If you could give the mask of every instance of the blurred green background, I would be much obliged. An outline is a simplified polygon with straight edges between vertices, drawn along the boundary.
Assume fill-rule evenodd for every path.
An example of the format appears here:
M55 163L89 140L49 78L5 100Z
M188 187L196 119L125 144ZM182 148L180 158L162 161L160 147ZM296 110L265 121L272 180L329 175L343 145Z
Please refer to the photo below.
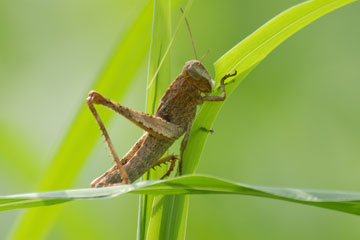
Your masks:
M249 184L360 191L359 171L360 167L360 115L359 111L360 67L360 3L355 3L340 9L316 21L286 41L254 70L226 102L214 126L215 133L209 136L197 173L209 174ZM34 191L53 154L77 111L116 44L142 9L146 1L56 1L0 1L0 194ZM360 239L360 217L281 201L240 196L205 196L191 196L186 239ZM214 77L213 62L237 43L272 17L289 7L301 2L296 0L218 1L195 0L189 18L198 54L211 51L203 62ZM136 235L138 195L125 195L115 199L71 202L63 205L63 209L47 239L134 239ZM87 187L89 182L111 166L111 158L99 134L99 141L90 158L73 187ZM110 132L120 155L126 153L143 131L119 116L111 121ZM172 74L175 79L185 61L194 58L187 30L183 24L172 48ZM144 110L147 66L139 70L137 80L122 103L137 110ZM22 210L0 212L0 238L4 238L13 226Z

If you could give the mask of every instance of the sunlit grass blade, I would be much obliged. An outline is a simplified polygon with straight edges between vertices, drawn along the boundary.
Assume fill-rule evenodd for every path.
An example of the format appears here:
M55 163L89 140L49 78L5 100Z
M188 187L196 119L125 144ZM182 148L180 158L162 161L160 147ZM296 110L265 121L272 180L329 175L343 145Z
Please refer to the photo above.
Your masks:
M167 46L169 46L171 35L171 2L168 0L158 0L154 2L152 36L150 50L148 69L147 94L146 99L146 112L150 114L154 114L162 96L170 84L170 54L166 53ZM141 195L139 201L140 201L140 205L138 220L138 228L137 239L145 239L148 231L154 197L146 195ZM154 179L158 179L165 174L166 168L164 167L157 167L156 171L151 168L143 177L144 180Z
M230 50L215 63L216 77L217 87L220 79L226 74L232 73L236 70L238 74L235 79L229 79L226 88L228 97L232 92L247 75L254 68L269 54L280 44L292 35L318 18L336 9L355 1L356 0L312 0L295 6L283 12L272 19ZM206 101L200 109L194 122L186 150L184 156L184 161L183 172L186 174L195 173L208 134L200 128L211 129L214 121L224 102L210 103ZM181 213L179 206L188 205L188 196L181 196L180 198L176 197L173 202L173 216L179 216L173 221L180 221L180 219L186 219L187 212L187 208L183 208ZM219 95L221 90L217 88L213 95Z
M253 196L282 200L309 205L352 214L360 215L360 193L323 190L316 190L257 186L233 182L215 177L196 175L186 176L165 180L156 180L140 182L135 184L101 188L74 189L70 190L36 193L32 193L4 196L0 196L0 211L19 208L41 206L55 204L73 200L108 198L115 197L127 193L144 194L161 195L206 194L233 194Z
M160 102L160 99L169 86L171 81L170 76L170 49L173 42L182 22L187 14L192 2L190 1L186 4L185 13L182 17L171 38L171 11L175 5L175 11L179 11L178 5L182 1L174 1L164 0L155 2L154 11L153 32L149 64L147 106L147 112L153 114ZM179 223L170 226L162 223L166 222L171 223L170 218L173 210L171 203L173 202L168 200L173 196L155 196L143 195L141 199L139 215L138 234L138 239L166 239L161 236L166 235L168 239L175 239L166 233L171 229L178 229ZM165 174L167 168L157 168L156 171L151 170L145 175L144 179L158 179ZM159 207L154 208L155 205Z
M168 87L170 82L170 54L164 55L170 42L171 34L171 4L169 0L158 0L160 1L155 1L152 31L152 38L150 47L150 51L148 71L147 94L147 101L146 112L154 115L156 109L160 102L161 97ZM162 62L161 68L159 68L160 62Z
M132 26L127 34L119 44L112 57L95 83L93 89L99 91L111 99L118 100L124 96L135 74L141 66L147 54L148 47L150 43L150 31L152 11L152 3L149 2ZM96 141L100 136L98 128L85 103L86 95L78 113L71 125L68 132L58 150L52 160L51 165L45 175L39 188L40 190L59 189L70 187L84 164ZM13 239L37 239L41 238L51 225L59 209L58 207L49 209L33 209L26 212L22 217L17 227L13 233ZM108 110L102 117L103 121L107 122L113 113Z
M222 56L215 64L216 74L216 82L219 83L219 81L225 74L237 71L237 75L235 79L230 79L226 87L227 96L229 96L239 84L247 75L254 68L269 54L278 46L289 37L315 20L324 15L336 9L353 2L357 0L311 0L295 6L285 11L273 18ZM188 147L185 152L184 173L191 173L195 172L197 166L201 155L202 150L208 134L204 131L199 130L201 127L210 129L221 107L224 102L212 103L206 102L201 108L193 126L189 141ZM214 95L220 94L220 89L218 88Z

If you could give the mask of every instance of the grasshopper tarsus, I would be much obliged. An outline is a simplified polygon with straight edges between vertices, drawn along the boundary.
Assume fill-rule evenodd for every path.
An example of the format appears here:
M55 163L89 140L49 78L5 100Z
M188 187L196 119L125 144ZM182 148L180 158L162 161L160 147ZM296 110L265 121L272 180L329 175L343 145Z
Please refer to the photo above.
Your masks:
M237 75L237 70L235 70L234 73L230 74L230 73L223 76L220 82L222 90L223 90L224 93L225 91L224 87L225 83L225 80L231 77L233 77Z
M204 131L208 133L213 134L214 133L214 129L213 128L209 129L208 129L204 127L200 127L200 130Z
M234 73L230 74L230 73L223 76L224 77L220 80L223 81L227 79L227 78L236 76L237 74L237 70L235 70Z

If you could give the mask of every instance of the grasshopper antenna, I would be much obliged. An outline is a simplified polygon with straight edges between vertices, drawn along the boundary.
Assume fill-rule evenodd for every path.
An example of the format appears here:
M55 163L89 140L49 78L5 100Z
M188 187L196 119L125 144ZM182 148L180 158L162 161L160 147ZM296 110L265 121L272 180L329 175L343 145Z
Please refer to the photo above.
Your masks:
M187 25L190 36L192 43L194 53L195 57L195 59L199 59L197 57L197 55L194 42L192 35L192 34L189 23L186 17L185 16L185 21ZM184 13L184 12L182 8L180 8L180 9L182 13L183 15Z
M203 59L207 56L208 56L209 52L210 54L210 49L208 49L204 55L200 58L200 63L201 63Z

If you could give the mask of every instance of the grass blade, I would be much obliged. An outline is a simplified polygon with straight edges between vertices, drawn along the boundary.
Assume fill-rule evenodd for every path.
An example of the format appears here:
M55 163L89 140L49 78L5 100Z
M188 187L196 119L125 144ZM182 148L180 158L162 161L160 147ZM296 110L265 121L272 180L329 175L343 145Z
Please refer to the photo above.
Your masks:
M161 97L168 87L171 81L170 76L170 60L169 51L177 33L191 5L192 1L188 1L183 15L171 39L171 11L172 7L169 1L164 0L155 2L152 44L151 47L151 53L149 61L148 90L147 101L147 113L154 113L156 108L159 104ZM139 215L138 234L138 239L175 239L178 234L173 236L168 234L170 229L179 229L180 224L172 224L171 220L172 210L173 196L156 196L142 195L141 199ZM158 169L157 167L156 171L151 170L145 175L145 179L158 179L166 173L166 168ZM175 6L179 5L180 1L174 1L171 3ZM175 11L179 11L178 7L174 7ZM163 223L171 223L169 226ZM167 46L166 50L163 46Z
M253 68L254 68L269 54L278 46L289 37L315 20L332 11L357 0L310 0L295 6L283 12L272 19L265 24L222 56L215 64L216 74L216 82L218 83L225 74L234 72L236 70L238 74L235 79L230 79L226 87L228 97ZM210 129L221 107L224 102L211 103L205 102L201 108L193 126L186 151L185 150L184 173L194 173L197 167L208 133L200 130L201 126ZM220 90L218 87L214 94L216 95L220 94Z
M133 77L146 56L150 40L150 32L151 4L149 3L134 23L130 30L123 40L119 44L117 49L102 73L97 80L93 88L101 92L106 96L115 100L119 100L125 93L130 84ZM53 159L51 165L43 178L42 183L39 188L41 190L66 188L70 187L85 161L96 141L100 135L98 129L94 124L94 120L88 110L86 105L83 103L69 130ZM52 208L45 211L42 209L33 209L26 212L22 217L12 236L13 239L39 239L48 231L59 209L60 208ZM112 113L108 110L102 117L103 121L107 122Z
M234 72L236 69L238 73L235 79L229 79L226 88L228 97L232 92L247 75L254 68L281 43L301 29L320 17L332 11L357 0L310 0L286 10L269 21L221 57L215 64L217 87L220 80L225 74ZM194 122L186 150L184 154L184 158L183 173L190 174L195 172L199 162L202 151L208 135L205 131L201 130L201 128L211 129L212 125L224 102L215 102L211 103L207 102L202 105ZM187 218L187 214L188 196L174 196L173 207L173 215L178 217L173 221L179 221ZM213 95L220 95L220 90L218 87ZM177 238L184 239L184 235ZM185 228L185 222L182 227ZM178 210L182 208L182 211Z
M135 184L101 188L74 189L70 190L35 193L30 193L4 196L0 196L0 211L28 207L42 206L62 203L68 201L77 200L107 198L115 197L127 193L161 195L210 194L233 194L262 197L288 201L298 203L339 211L356 215L360 215L360 193L352 192L333 191L301 189L257 186L233 182L214 177L197 175L184 176L166 180L156 180L140 182Z
M171 31L171 2L168 0L156 0L154 3L153 17L152 36L150 51L148 71L147 93L146 102L146 112L150 114L154 114L162 96L170 84L170 54L166 54L167 49L165 48L170 45ZM140 205L138 220L138 230L137 239L146 239L152 210L152 205L154 200L154 196L142 195L140 197ZM165 167L159 167L155 170L151 169L142 177L146 180L153 179L158 179L165 173L166 169Z

